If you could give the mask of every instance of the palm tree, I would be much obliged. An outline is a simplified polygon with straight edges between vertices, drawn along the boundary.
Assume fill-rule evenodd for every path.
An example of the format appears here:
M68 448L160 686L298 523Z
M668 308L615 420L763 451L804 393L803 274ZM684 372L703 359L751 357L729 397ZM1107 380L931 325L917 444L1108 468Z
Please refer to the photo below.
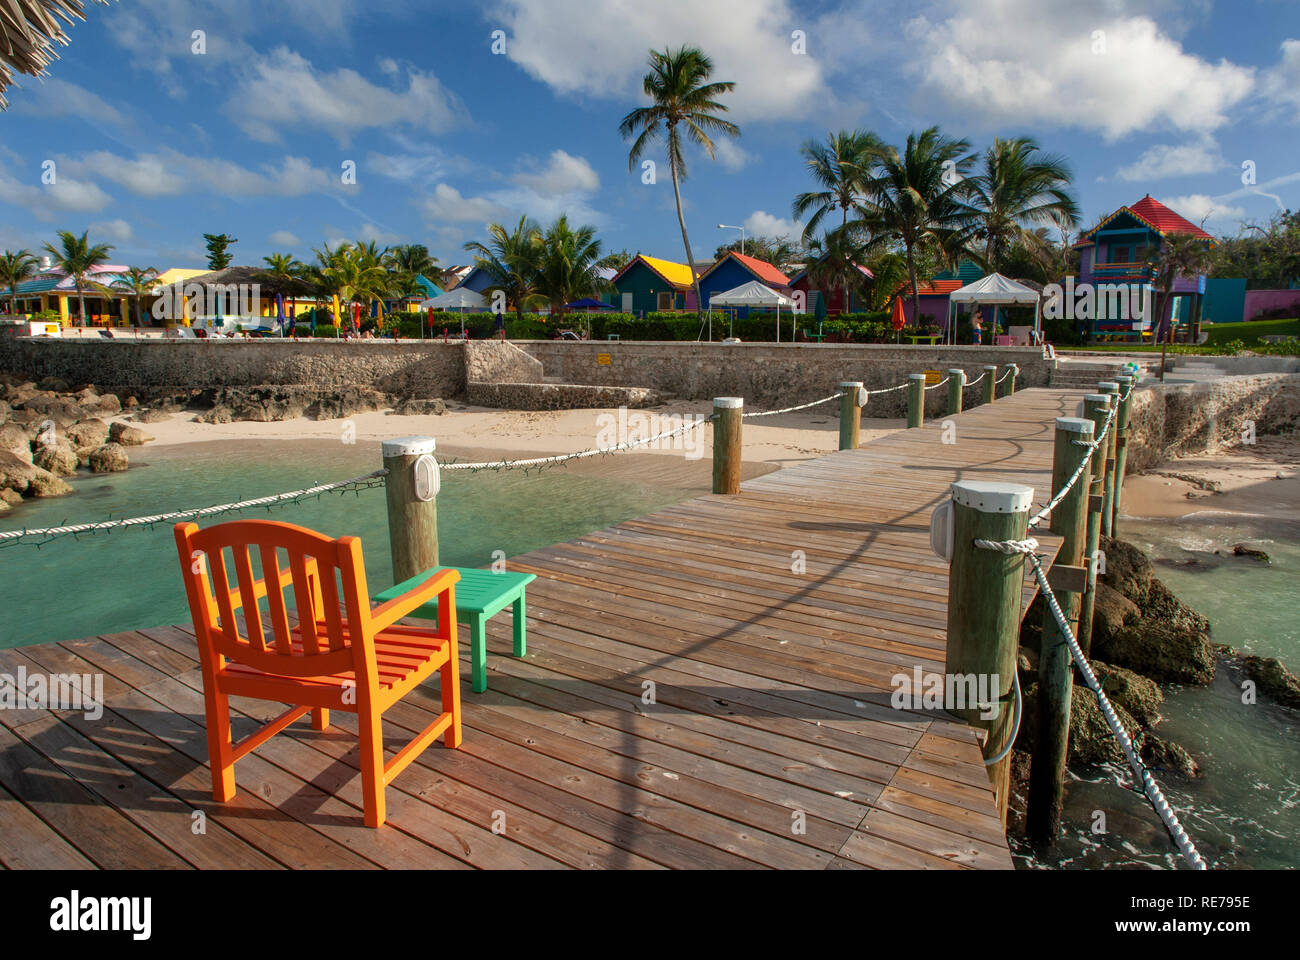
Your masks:
M849 313L850 293L853 288L863 286L866 279L858 267L864 258L861 244L855 241L852 232L842 229L827 232L822 238L811 238L807 243L811 259L807 268L810 283L818 289L831 289L838 286L844 290L843 313Z
M601 245L594 227L586 225L574 229L570 226L566 215L561 215L541 238L542 250L538 276L538 292L546 297L553 313L559 313L565 303L597 293L601 282L595 271L601 257Z
M698 275L694 272L694 262L683 214L680 183L687 175L683 151L683 137L703 148L712 160L715 156L715 146L709 134L739 137L741 132L736 125L717 116L729 109L716 98L735 89L733 82L710 82L714 63L698 48L683 46L675 50L651 51L648 63L652 71L643 78L643 89L653 105L634 109L621 122L619 130L625 140L635 136L629 155L629 169L633 169L651 145L664 140L673 184L677 213L688 265L691 269L698 310L703 311Z
M1029 229L1054 225L1064 230L1078 225L1080 213L1077 202L1068 189L1072 181L1071 170L1062 156L1041 154L1035 140L1026 137L1006 140L996 137L984 155L982 170L969 181L975 191L974 204L980 208L980 232L984 239L984 259L991 270L1000 269L1012 244L1024 236Z
M945 137L936 126L909 135L902 155L893 146L882 152L865 184L864 198L858 205L859 217L846 228L867 237L863 247L868 252L899 247L905 257L912 296L914 323L920 323L920 313L917 259L924 250L936 251L946 263L955 263L961 256L973 256L969 245L977 230L979 211L969 203L974 191L966 176L975 161L968 140Z
M422 244L409 244L392 247L388 250L387 265L398 274L429 275L437 275L439 271L437 258L431 256L426 246Z
M151 294L159 273L156 268L131 266L109 286L107 292L111 293L114 290L128 292L134 296L134 310L137 328L143 326L142 311L143 298Z
M4 15L0 20L0 112L8 106L4 91L12 81L14 71L36 77L43 75L49 62L58 58L54 50L55 43L64 44L68 43L65 24L72 24L74 18L84 21L84 4L75 0L8 0ZM109 0L94 0L106 5Z
M261 281L274 292L278 294L302 292L308 285L307 276L308 268L290 253L273 253L263 258L266 268L261 271Z
M79 302L79 317L81 326L86 326L85 298L84 294L88 275L93 268L106 262L113 247L107 244L89 245L86 231L79 238L70 231L57 231L61 246L57 248L47 242L44 248L58 268L73 279Z
M24 248L15 253L7 250L0 254L0 283L8 287L10 295L10 312L16 314L16 286L36 274L39 262L37 257Z
M1191 233L1180 233L1167 236L1155 258L1155 283L1161 294L1157 335L1162 345L1161 381L1164 381L1164 362L1167 344L1172 334L1172 321L1166 321L1166 314L1170 309L1175 281L1180 277L1193 278L1207 271L1211 260L1210 241Z
M795 220L803 220L812 211L806 222L802 238L806 244L815 238L823 220L838 210L841 214L841 228L847 225L849 213L862 197L871 167L888 148L874 132L857 130L828 133L825 144L808 139L800 150L813 180L824 189L799 194L791 206Z
M543 253L542 235L539 226L525 216L521 218L514 230L510 231L500 224L494 223L488 226L488 245L475 241L464 244L464 249L475 255L475 265L489 274L493 281L490 290L500 290L514 306L516 321L521 323L525 307L543 299L538 291L539 275Z

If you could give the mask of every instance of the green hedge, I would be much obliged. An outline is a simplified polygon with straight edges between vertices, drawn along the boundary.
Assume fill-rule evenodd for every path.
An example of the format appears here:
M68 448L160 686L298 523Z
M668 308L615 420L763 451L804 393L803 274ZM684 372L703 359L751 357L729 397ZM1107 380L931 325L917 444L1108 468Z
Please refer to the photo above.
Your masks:
M339 328L330 324L319 324L318 322L312 334L316 338L339 338Z

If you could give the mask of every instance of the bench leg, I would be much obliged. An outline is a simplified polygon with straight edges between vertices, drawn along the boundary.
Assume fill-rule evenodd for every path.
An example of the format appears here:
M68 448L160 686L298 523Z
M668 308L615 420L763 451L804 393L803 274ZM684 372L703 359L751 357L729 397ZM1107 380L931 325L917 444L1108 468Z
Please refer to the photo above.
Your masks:
M514 656L523 657L526 653L526 603L524 594L522 590L513 603L513 628Z
M487 689L486 674L486 650L485 619L480 615L473 615L470 620L471 640L472 688L475 693L482 693Z

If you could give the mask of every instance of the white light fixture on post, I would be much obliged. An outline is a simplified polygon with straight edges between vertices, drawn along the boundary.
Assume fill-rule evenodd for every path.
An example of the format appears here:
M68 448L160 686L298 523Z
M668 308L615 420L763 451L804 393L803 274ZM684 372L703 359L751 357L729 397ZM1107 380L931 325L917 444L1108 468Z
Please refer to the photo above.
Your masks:
M742 256L745 255L746 227L740 226L735 226L722 224L718 224L718 229L735 229L741 232L741 251Z

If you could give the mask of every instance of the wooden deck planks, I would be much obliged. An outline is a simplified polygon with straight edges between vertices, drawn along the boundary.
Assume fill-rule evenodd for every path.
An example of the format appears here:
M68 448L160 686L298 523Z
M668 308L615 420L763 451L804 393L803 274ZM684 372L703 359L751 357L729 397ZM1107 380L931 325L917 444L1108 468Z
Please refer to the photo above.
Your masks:
M947 569L928 546L928 517L956 478L1000 479L1032 484L1039 503L1049 496L1054 417L1075 413L1078 392L1031 390L957 416L948 432L940 421L748 481L737 498L703 497L515 559L512 568L539 574L529 591L529 656L513 659L508 612L489 622L489 692L466 696L463 750L428 749L389 789L389 827L375 832L362 827L354 717L335 712L332 730L317 734L301 722L239 763L237 800L224 806L210 801L197 651L188 625L0 652L0 671L102 672L108 704L103 719L36 710L0 712L0 867L290 868L1008 868L1012 865L985 774L976 731L943 716L892 709L890 677L913 668L943 672ZM439 709L437 699L421 689L387 716L390 755ZM272 703L232 701L240 730L279 711ZM191 831L195 811L203 811L206 833ZM1058 541L1039 535L1049 555Z

